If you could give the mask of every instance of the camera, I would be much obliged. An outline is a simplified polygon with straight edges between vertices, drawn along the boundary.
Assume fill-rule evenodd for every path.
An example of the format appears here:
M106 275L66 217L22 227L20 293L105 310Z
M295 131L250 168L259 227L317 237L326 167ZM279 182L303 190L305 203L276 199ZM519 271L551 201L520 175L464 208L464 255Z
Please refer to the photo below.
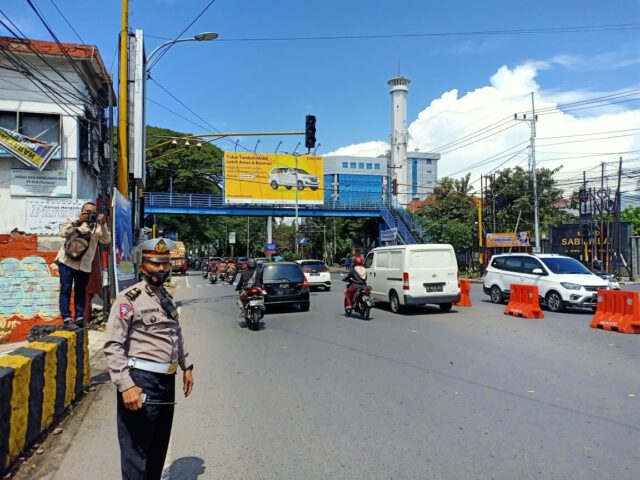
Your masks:
M87 222L90 224L95 224L97 221L98 214L94 211L92 211L88 213L88 218Z

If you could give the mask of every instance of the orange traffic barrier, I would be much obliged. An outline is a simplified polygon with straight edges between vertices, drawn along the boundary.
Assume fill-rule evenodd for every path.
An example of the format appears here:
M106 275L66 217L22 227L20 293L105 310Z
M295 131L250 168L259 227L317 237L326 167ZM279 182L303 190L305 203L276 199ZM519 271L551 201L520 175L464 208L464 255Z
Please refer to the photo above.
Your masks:
M590 326L593 328L616 331L623 333L637 334L640 333L640 293L636 292L619 290L597 290L597 308Z
M471 307L472 303L470 297L470 279L459 279L460 297L459 301L455 303L456 306L465 307Z
M505 308L504 314L526 318L545 318L539 303L539 298L538 287L518 284L510 284L510 297L509 302Z

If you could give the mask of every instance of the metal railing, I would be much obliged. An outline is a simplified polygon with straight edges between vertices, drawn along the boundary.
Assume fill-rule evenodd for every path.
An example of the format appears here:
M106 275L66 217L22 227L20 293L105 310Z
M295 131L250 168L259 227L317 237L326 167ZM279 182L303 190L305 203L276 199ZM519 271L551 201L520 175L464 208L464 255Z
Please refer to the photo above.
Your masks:
M380 212L383 219L389 228L396 228L402 240L406 244L413 244L418 243L404 223L395 217L391 211L385 206L380 206Z
M222 195L196 194L156 192L144 192L145 204L149 206L160 207L195 208L253 208L257 209L264 208L294 208L294 204L284 204L275 202L270 204L235 204L229 205L225 203ZM360 201L340 200L336 201L330 200L321 205L309 205L299 204L299 209L332 210L356 210L379 211L382 205L381 202Z

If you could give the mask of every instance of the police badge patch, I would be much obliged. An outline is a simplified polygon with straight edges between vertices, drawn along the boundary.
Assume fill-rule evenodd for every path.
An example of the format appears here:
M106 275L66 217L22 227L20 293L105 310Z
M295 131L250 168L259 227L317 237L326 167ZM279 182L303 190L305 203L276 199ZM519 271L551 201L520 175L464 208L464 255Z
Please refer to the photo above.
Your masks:
M121 304L119 309L119 313L120 319L123 319L126 315L132 311L132 307L129 305L125 304Z

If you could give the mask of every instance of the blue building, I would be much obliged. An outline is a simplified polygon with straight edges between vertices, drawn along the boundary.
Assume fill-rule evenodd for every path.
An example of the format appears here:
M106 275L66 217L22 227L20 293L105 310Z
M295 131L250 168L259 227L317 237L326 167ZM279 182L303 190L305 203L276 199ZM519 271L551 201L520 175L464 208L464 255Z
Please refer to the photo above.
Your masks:
M325 156L324 164L325 204L329 205L337 201L350 204L378 204L382 203L386 193L387 160L386 156L375 157L332 156Z

